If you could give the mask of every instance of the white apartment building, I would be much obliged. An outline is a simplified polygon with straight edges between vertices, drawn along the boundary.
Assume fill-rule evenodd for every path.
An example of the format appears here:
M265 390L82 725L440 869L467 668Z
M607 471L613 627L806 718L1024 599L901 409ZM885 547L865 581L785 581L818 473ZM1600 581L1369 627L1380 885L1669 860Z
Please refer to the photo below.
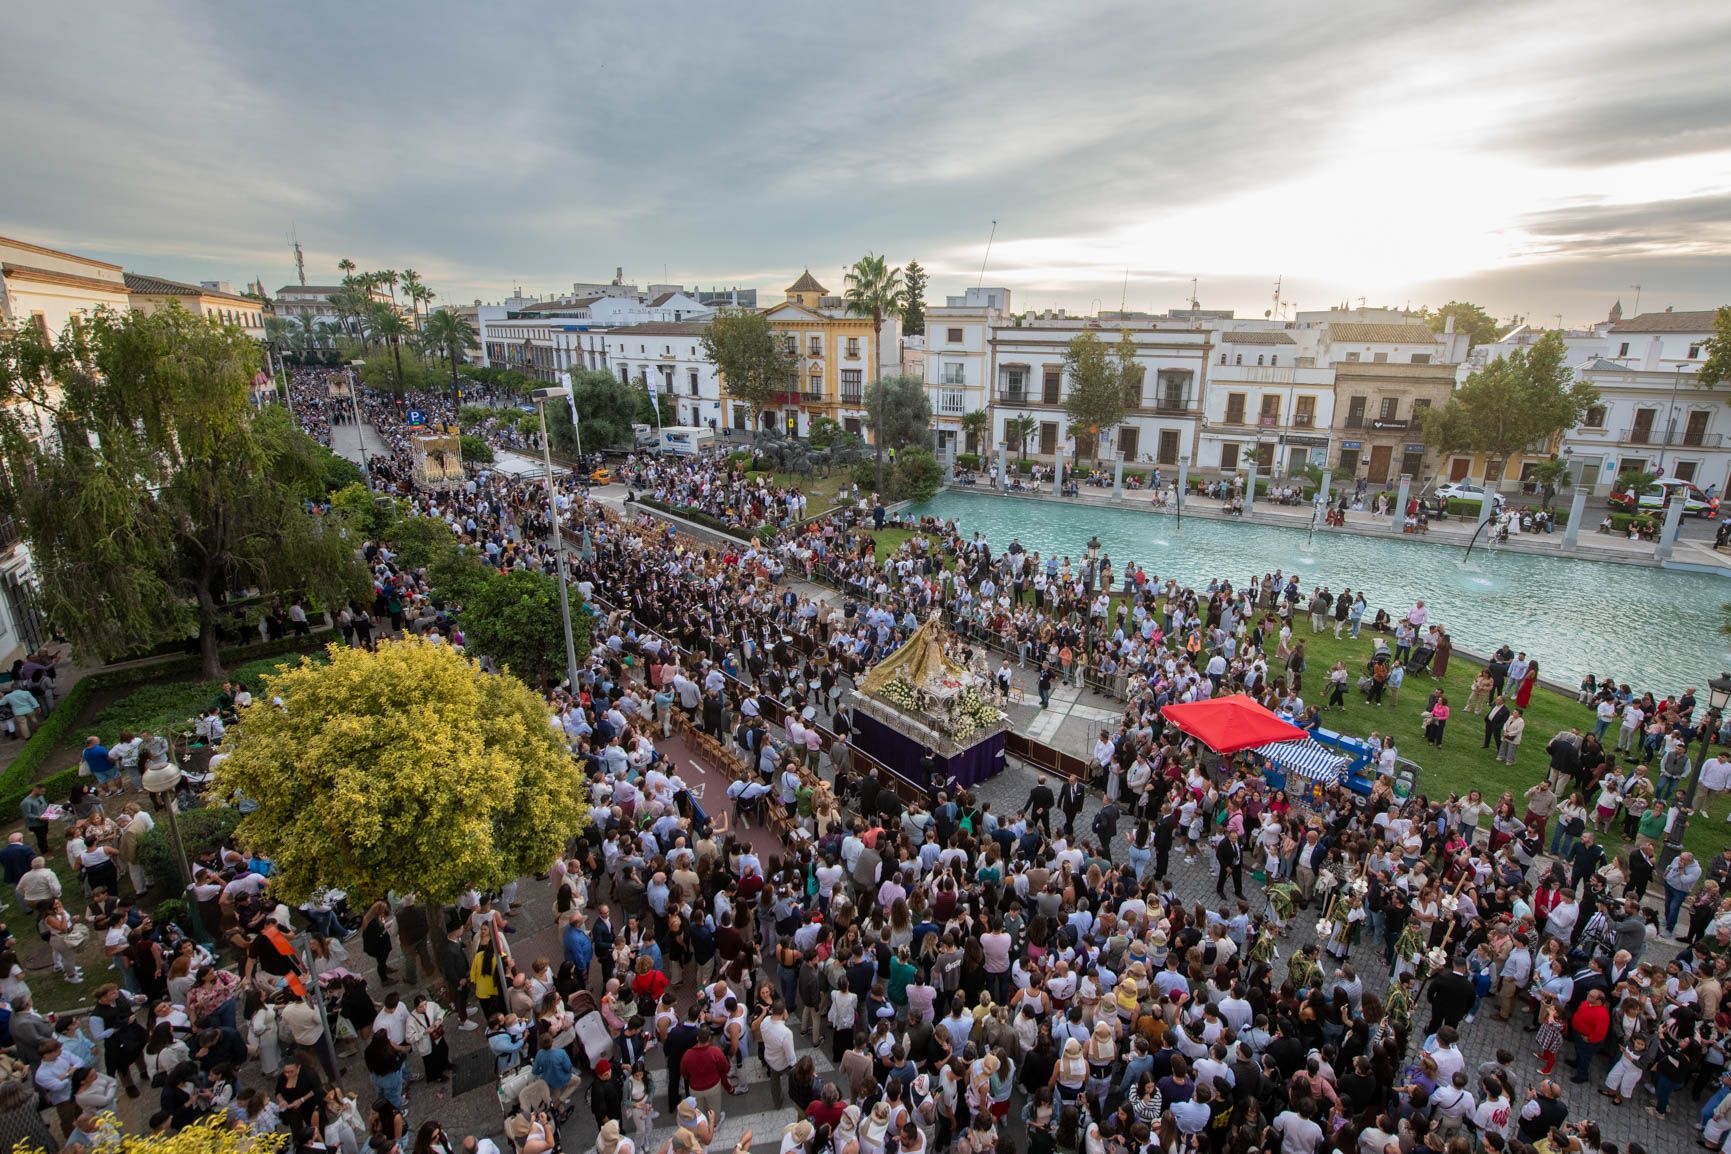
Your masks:
M1714 311L1666 311L1615 320L1605 329L1602 352L1577 369L1577 374L1600 390L1600 402L1589 408L1581 424L1563 433L1559 449L1578 481L1602 495L1609 492L1619 473L1630 470L1651 472L1725 490L1731 482L1731 388L1702 389L1694 378L1707 355L1706 342L1713 335Z
M1220 332L1217 356L1209 368L1195 467L1228 474L1244 470L1246 454L1254 450L1259 474L1276 477L1305 464L1328 468L1334 410L1334 369L1298 363L1297 343L1287 331L1245 329Z
M701 340L707 321L653 322L582 335L587 344L599 346L595 363L586 360L586 367L612 372L624 382L642 387L654 386L657 395L672 396L676 424L718 428L722 425L721 384L715 365L706 357ZM585 349L587 359L593 350Z
M923 371L936 428L938 457L943 460L956 453L982 453L981 438L964 434L960 420L968 413L986 411L990 402L989 390L994 375L992 367L992 335L995 327L1003 323L1010 310L1010 289L997 287L967 289L962 296L947 296L944 306L927 306Z
M1095 331L1102 341L1115 345L1124 329L1100 327L1090 318L1055 317L994 325L991 337L991 446L1005 445L1011 457L1020 457L1021 446L1010 443L1005 431L1006 422L1025 415L1038 422L1027 446L1029 456L1049 463L1061 452L1070 460L1086 463L1096 455L1088 434L1070 435L1064 401L1070 389L1062 367L1070 340L1083 331ZM1215 337L1209 330L1165 328L1145 323L1126 325L1137 348L1136 362L1144 372L1136 403L1098 454L1102 462L1118 458L1132 465L1175 467L1181 456L1195 457L1203 391Z
M484 365L517 369L549 384L562 384L570 367L603 368L609 351L602 334L614 329L647 324L676 324L705 321L714 310L677 286L650 286L654 294L636 292L635 286L617 285L602 286L578 285L581 289L603 288L608 290L543 301L516 298L497 305L476 305L474 317Z

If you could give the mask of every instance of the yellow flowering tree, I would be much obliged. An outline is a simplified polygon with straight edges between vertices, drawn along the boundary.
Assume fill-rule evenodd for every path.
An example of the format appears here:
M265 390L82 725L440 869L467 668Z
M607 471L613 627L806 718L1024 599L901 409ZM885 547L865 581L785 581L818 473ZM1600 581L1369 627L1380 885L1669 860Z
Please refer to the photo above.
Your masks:
M110 1112L101 1118L108 1129L119 1135L116 1143L102 1147L106 1154L274 1154L284 1148L288 1135L281 1133L253 1134L245 1126L237 1126L225 1113L206 1117L172 1135L125 1134L118 1118ZM26 1144L16 1148L18 1154L50 1154L40 1147Z
M267 688L244 713L230 753L216 769L219 790L241 792L258 806L242 820L236 836L275 864L273 891L292 901L328 885L367 897L410 889L434 901L451 901L472 885L485 890L546 867L587 819L579 773L540 698L512 675L487 675L448 645L411 639L381 642L376 652L331 646L328 665L301 664L265 678Z

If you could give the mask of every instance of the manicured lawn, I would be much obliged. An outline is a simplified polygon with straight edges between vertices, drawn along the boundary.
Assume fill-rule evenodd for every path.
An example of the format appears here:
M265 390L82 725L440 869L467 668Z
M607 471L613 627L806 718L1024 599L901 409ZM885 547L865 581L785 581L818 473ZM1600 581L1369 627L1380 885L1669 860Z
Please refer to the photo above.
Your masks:
M808 478L792 473L778 471L771 474L774 483L779 486L793 486L801 489L808 498L806 517L816 516L835 507L838 502L838 494L852 483L849 470L839 467L832 470L829 476L814 475Z

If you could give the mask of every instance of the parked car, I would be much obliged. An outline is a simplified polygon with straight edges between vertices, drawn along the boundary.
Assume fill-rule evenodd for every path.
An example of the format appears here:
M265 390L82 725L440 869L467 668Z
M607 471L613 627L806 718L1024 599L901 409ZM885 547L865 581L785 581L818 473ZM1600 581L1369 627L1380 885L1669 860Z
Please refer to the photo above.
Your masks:
M1438 486L1435 490L1435 495L1446 501L1451 500L1473 501L1482 504L1487 490L1482 486L1465 481L1451 482ZM1494 507L1501 508L1505 501L1504 496L1499 492L1494 494Z
M1707 497L1706 493L1690 482L1674 478L1666 478L1655 481L1640 492L1638 496L1628 489L1612 493L1608 499L1609 505L1623 512L1647 512L1664 510L1679 493L1684 501L1684 514L1692 516L1707 517L1716 509L1717 502Z

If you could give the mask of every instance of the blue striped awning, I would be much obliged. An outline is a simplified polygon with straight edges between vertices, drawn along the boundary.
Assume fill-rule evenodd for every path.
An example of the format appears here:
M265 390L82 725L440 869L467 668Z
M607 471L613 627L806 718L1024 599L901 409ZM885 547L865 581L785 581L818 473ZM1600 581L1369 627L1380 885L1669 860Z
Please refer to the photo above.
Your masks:
M1335 784L1343 781L1349 761L1315 740L1307 738L1303 740L1269 743L1254 749L1255 753L1273 762L1289 773L1296 773L1314 780L1323 785Z

